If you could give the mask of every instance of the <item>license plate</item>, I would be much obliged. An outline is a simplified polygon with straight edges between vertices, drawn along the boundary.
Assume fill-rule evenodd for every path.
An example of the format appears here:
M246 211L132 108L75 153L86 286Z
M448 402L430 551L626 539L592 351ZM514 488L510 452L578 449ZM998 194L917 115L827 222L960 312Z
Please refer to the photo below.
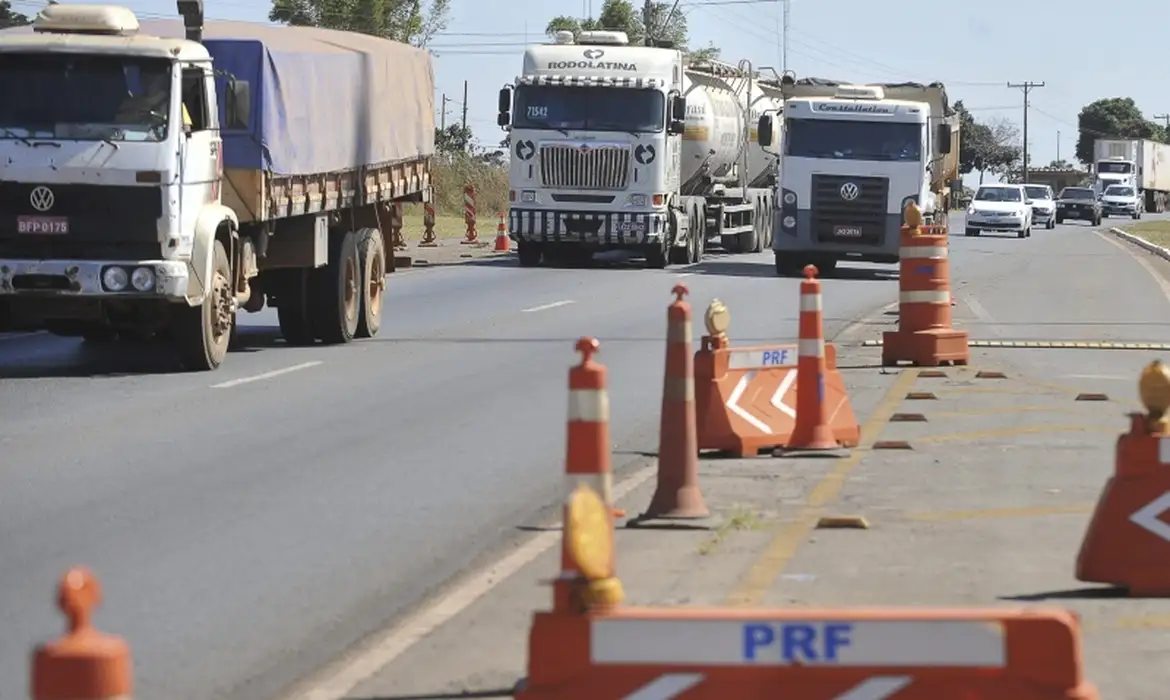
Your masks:
M48 235L65 235L69 233L69 226L68 219L63 217L17 216L17 232L21 234Z
M646 224L638 222L623 222L618 224L618 230L623 233L634 232L643 232Z
M862 231L861 227L855 226L834 226L834 235L840 237L858 238L862 236Z

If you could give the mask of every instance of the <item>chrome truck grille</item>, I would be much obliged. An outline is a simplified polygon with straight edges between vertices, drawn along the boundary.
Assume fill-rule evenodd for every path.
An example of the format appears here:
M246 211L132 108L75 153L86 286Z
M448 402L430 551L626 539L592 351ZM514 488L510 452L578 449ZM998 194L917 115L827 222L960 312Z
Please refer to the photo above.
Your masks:
M631 149L624 146L590 146L586 147L554 144L542 146L540 152L540 164L543 187L553 188L608 190L622 190L627 187Z

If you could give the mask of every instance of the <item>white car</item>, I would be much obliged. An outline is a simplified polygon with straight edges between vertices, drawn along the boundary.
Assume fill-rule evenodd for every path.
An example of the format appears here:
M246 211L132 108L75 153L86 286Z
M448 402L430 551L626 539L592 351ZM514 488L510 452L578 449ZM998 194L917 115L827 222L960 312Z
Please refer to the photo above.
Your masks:
M1101 197L1102 213L1103 218L1113 215L1128 216L1134 219L1140 219L1144 208L1143 198L1139 195L1133 187L1126 185L1110 185L1104 191Z
M1033 223L1037 225L1043 224L1046 229L1055 229L1055 216L1056 206L1055 197L1050 186L1044 185L1036 185L1030 184L1024 186L1027 197L1032 201L1031 207L1032 209Z
M1016 232L1019 238L1030 237L1033 220L1032 203L1023 185L1012 184L980 185L967 211L965 236L978 236L984 230Z

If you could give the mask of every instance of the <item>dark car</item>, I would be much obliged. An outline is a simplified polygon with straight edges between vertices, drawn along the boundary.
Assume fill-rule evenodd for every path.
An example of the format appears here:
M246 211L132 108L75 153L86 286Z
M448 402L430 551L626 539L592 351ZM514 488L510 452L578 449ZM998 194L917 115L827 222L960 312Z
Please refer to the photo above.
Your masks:
M1078 220L1090 222L1092 226L1100 226L1102 219L1102 206L1094 190L1090 188L1076 187L1067 187L1062 189L1057 198L1055 220L1057 224L1061 224L1066 220Z

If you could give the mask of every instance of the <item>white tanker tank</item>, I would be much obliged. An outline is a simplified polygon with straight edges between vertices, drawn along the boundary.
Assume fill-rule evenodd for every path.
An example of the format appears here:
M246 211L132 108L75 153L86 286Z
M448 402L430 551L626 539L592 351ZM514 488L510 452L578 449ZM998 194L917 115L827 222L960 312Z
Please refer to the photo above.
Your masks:
M748 79L746 73L733 66L720 63L707 63L686 68L683 77L683 94L688 102L682 148L681 181L686 194L702 194L707 181L734 187L748 185L765 180L774 167L776 157L765 152L757 143L755 126L763 112L779 113L783 105L779 86ZM747 178L740 182L739 171L747 144Z

